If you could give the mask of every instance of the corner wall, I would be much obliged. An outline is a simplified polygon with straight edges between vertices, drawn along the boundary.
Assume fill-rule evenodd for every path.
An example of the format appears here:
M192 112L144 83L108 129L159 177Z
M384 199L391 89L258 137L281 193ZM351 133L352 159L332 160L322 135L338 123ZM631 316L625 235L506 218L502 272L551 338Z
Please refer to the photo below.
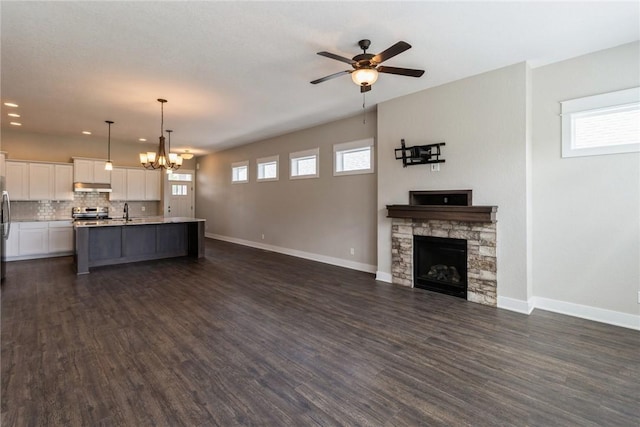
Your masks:
M368 114L367 123L363 124L361 115L223 151L198 158L199 168L197 172L196 217L207 219L206 235L225 240L370 272L375 272L376 256L376 173L333 177L333 144L375 137L376 129L375 114ZM289 180L289 153L310 149L319 147L319 178ZM271 182L256 182L256 159L279 154L279 180ZM249 160L249 183L231 184L231 163ZM354 255L350 254L350 248L354 248Z
M473 189L473 205L497 205L497 270L498 296L520 301L528 301L527 250L527 167L526 102L528 65L521 63L385 102L378 106L378 276L380 280L390 281L391 261L391 221L386 215L386 204L407 204L409 190L440 190ZM403 168L401 161L394 159L394 149L399 147L403 137L408 146L445 142L442 152L446 163L440 164L440 172L431 172L429 165L420 165Z

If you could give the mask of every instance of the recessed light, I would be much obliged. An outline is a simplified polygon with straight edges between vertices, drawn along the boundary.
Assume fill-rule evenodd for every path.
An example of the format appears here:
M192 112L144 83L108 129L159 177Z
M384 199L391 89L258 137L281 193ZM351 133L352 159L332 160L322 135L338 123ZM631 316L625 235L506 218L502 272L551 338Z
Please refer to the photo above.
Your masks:
M18 105L14 103L9 102L5 102L4 105L6 106L15 108L19 106Z
M142 142L146 142L147 141L146 138L139 138L139 141Z
M89 135L93 134L92 133L91 131L82 131L82 134Z
M8 116L16 118L22 117L19 114L15 113L8 113Z
M11 125L17 126L21 126L23 124L16 122L10 122Z

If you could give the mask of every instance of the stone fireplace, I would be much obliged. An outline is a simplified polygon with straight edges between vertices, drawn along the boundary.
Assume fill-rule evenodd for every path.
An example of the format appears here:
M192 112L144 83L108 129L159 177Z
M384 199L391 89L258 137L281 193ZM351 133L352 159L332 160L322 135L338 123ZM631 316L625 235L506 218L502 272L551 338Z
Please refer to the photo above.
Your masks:
M387 205L388 216L392 218L392 282L404 286L426 288L433 291L457 295L470 301L493 306L497 304L496 216L497 206L471 206L471 190L459 190L450 192L436 191L410 192L411 205ZM416 236L449 239L454 239L459 243L466 240L466 291L461 291L455 282L448 288L454 291L438 289L440 280L434 280L436 286L424 285L425 277L415 277L418 270L414 264L414 240ZM445 266L449 269L448 274L454 275L449 261L431 261L435 269L431 276L445 274ZM459 266L456 271L463 279Z

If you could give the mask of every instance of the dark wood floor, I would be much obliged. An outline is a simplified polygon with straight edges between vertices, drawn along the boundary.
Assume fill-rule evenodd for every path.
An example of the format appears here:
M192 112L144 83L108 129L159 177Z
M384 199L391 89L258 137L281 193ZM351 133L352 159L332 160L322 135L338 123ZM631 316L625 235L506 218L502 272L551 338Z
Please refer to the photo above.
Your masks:
M348 425L397 426L520 425L637 426L640 419L640 332L541 311L526 316L420 290L403 289L376 282L371 275L208 239L204 260L179 259L97 269L87 276L75 277L71 257L10 263L2 294L1 414L3 426L188 425L262 425L269 426Z

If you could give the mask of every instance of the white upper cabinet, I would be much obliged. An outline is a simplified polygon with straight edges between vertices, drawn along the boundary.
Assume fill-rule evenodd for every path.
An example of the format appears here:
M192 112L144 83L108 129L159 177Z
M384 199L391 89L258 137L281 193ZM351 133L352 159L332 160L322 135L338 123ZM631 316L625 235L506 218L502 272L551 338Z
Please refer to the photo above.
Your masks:
M73 165L69 164L70 165L55 164L54 167L55 178L54 183L54 190L53 199L61 201L74 201L73 182L73 174L74 170Z
M146 200L145 193L146 182L144 169L127 169L127 199L133 201L141 201Z
M95 183L110 183L111 175L110 171L105 171L105 160L75 159L74 160L74 182Z
M54 182L55 178L54 165L45 163L29 163L28 166L29 174L28 187L29 191L28 195L30 200L52 200L54 193Z
M109 200L116 201L127 200L127 169L119 168L114 168L111 172L111 183L112 191L109 195Z
M162 175L161 170L145 170L145 200L161 200L161 179Z
M11 199L16 201L23 200L29 200L29 170L28 163L24 162L6 161L6 188Z

